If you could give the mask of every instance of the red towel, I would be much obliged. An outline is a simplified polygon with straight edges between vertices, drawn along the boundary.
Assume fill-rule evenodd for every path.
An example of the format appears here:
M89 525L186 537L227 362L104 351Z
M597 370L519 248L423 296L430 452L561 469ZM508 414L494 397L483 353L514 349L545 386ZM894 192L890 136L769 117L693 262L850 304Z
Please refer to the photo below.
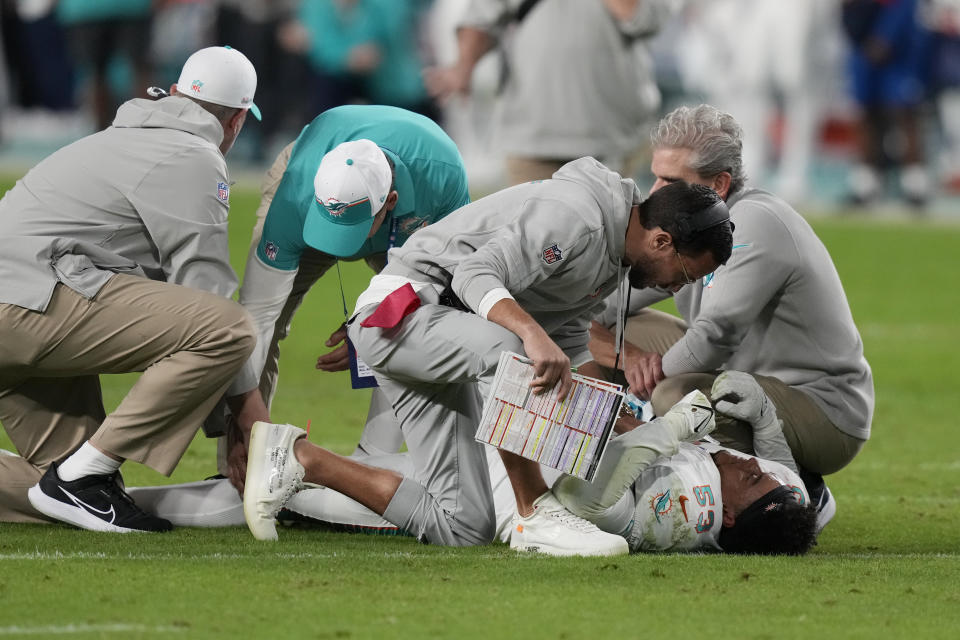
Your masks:
M363 327L374 327L391 328L395 327L408 315L414 311L421 305L421 301L409 282L406 284L390 293L378 306L372 314L359 324Z

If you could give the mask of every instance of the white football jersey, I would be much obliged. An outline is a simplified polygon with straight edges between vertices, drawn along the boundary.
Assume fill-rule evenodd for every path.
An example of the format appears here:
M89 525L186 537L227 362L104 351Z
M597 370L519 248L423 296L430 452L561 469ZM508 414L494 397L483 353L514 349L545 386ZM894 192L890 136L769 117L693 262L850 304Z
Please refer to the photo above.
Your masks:
M635 512L628 538L631 552L719 550L718 538L722 524L722 503L719 472L710 454L720 450L742 457L749 457L742 453L707 441L694 444L681 443L678 452L671 457L661 457L644 470L634 485ZM782 464L764 459L758 459L760 467L797 492L802 504L809 503L809 497L799 476Z

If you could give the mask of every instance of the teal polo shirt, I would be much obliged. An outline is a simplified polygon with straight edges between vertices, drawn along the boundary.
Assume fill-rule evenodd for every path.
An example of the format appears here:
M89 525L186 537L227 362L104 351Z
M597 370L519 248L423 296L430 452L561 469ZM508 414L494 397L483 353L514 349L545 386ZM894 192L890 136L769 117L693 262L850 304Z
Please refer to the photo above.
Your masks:
M390 247L391 229L396 228L393 246L401 246L417 229L437 221L470 201L465 168L457 146L438 125L427 117L400 108L376 105L347 105L325 111L304 128L296 140L288 163L266 217L257 255L264 264L283 270L297 270L302 252L308 248L302 234L306 218L315 197L313 183L319 163L325 154L343 142L367 138L378 145L394 162L398 202L377 233L366 241L357 254L343 259L353 260L384 252Z

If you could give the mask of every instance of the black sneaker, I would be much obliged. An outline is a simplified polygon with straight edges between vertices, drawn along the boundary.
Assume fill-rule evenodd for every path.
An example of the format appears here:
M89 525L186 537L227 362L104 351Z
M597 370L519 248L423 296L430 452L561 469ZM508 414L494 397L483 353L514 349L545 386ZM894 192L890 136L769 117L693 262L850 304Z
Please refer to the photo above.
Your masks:
M801 469L800 475L806 487L811 499L811 503L817 510L817 533L819 534L823 529L832 519L836 515L837 504L835 499L829 489L826 485L822 475Z
M163 532L172 530L172 524L168 521L145 513L121 487L119 471L109 475L90 475L68 482L60 479L56 470L58 465L54 463L48 469L39 482L28 490L28 498L33 507L47 516L87 530L117 532Z

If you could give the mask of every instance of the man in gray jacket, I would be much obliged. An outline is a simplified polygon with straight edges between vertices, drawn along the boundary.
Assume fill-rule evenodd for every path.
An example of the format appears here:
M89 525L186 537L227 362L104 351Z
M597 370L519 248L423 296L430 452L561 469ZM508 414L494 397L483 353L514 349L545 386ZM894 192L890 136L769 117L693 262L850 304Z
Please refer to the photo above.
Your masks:
M652 134L654 191L679 179L711 186L726 200L736 227L731 260L712 274L676 292L675 302L684 320L645 307L671 295L665 290L632 291L626 334L628 342L621 366L633 391L650 399L658 415L695 387L708 392L719 369L751 372L777 408L785 436L814 500L819 503L821 528L837 508L820 475L836 472L850 462L869 437L874 403L873 377L840 280L829 253L807 222L783 200L762 190L747 187L741 158L742 132L734 118L706 104L693 108L681 107L666 115ZM724 444L748 453L754 452L751 432L745 424L720 420L715 436ZM613 366L613 336L600 325L594 327L591 349L598 362ZM616 320L611 304L600 324L612 327Z
M449 67L430 69L426 75L428 89L439 98L468 93L476 64L490 51L498 50L501 64L500 90L495 111L498 145L506 154L507 173L510 184L548 178L566 162L587 155L596 157L613 170L625 174L632 156L642 148L642 132L654 119L661 100L647 44L669 17L672 2L657 0L470 0L457 27L458 59Z
M170 96L156 101L135 98L121 106L111 127L64 147L33 168L0 202L0 421L20 455L0 455L0 521L63 521L85 529L120 532L168 530L171 523L142 513L122 489L118 469L125 459L135 460L166 474L171 473L199 426L252 351L255 339L247 314L230 299L238 283L228 259L227 220L230 182L224 158L243 126L248 110L260 115L252 101L256 87L256 70L239 51L215 46L192 54ZM115 411L105 416L98 373L144 372Z
M274 515L304 479L346 494L413 535L432 543L458 546L489 543L495 534L494 510L484 452L474 438L483 402L502 350L525 353L534 364L533 393L542 393L556 387L563 398L571 386L571 363L586 375L599 373L587 349L589 320L604 298L627 277L637 286L675 287L712 271L729 257L732 235L727 209L714 191L700 185L676 184L642 202L636 185L588 156L567 164L549 180L523 184L482 199L417 232L401 247L390 250L388 264L359 298L348 331L360 357L373 369L384 395L390 400L409 449L415 473L409 477L340 457L301 438L303 431L289 425L255 424L251 440L244 499L245 518L257 539L276 539ZM536 462L501 451L518 507L511 544L516 548L556 554L608 555L628 552L623 537L608 535L564 509L548 490Z

